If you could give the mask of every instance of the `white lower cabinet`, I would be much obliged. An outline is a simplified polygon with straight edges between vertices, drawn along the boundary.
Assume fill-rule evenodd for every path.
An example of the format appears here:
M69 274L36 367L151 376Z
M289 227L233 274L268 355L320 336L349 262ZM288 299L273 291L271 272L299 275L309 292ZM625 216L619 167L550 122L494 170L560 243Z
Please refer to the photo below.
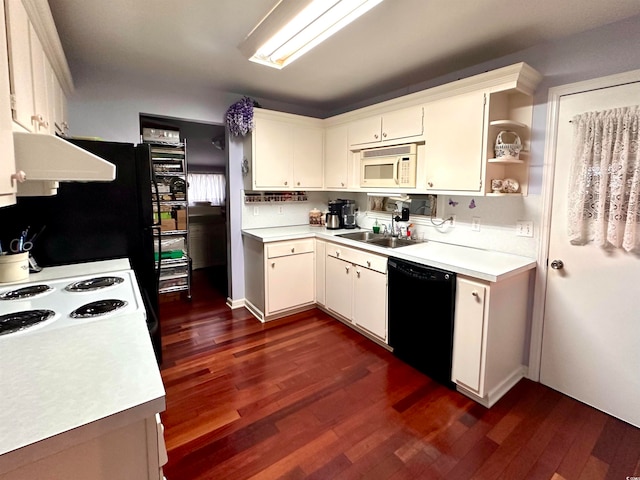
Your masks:
M385 342L387 341L387 257L360 250L348 248L337 244L327 243L326 254L326 308Z
M245 264L245 306L262 322L313 307L316 299L316 275L314 245L314 238L266 243L245 237L243 241Z
M326 306L331 311L337 313L346 319L351 320L352 316L353 292L353 265L349 262L328 255L326 261Z
M268 258L266 270L267 304L267 314L271 314L314 302L315 296L315 283L314 254L312 249L303 252Z
M315 240L316 272L316 280L315 284L316 288L316 303L322 306L325 305L326 292L325 287L325 274L326 270L325 266L326 262L326 242L323 240L317 239Z
M386 273L382 273L356 265L354 273L354 288L353 297L354 301L353 310L353 318L356 324L380 338L386 341L387 337L387 282Z
M161 425L155 416L133 422L111 431L100 434L86 441L76 444L69 444L61 437L58 445L46 447L46 441L41 448L52 448L52 453L0 475L0 480L51 479L117 480L163 480L162 467L167 461L166 451ZM39 443L24 448L24 456L29 456L31 448L39 448Z
M489 283L458 276L456 291L452 378L459 391L489 408L525 375L524 359L528 301L529 272L527 271L499 282Z

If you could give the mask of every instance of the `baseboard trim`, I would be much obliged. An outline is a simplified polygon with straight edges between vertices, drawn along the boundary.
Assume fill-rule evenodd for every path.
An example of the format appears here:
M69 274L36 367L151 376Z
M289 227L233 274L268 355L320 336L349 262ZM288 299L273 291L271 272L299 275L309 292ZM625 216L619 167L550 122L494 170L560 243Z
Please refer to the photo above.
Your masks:
M231 309L235 309L239 308L244 307L246 303L247 303L245 299L236 300L232 300L229 296L226 301L227 307L228 305Z

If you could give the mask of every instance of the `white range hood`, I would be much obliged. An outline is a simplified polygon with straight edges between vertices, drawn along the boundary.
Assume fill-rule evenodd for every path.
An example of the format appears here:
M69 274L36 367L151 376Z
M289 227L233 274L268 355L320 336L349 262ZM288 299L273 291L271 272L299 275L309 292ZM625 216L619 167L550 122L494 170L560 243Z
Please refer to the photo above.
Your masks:
M18 183L18 196L46 195L53 195L57 192L58 182L73 181L85 182L102 181L114 181L116 170L115 165L59 137L52 135L21 132L14 131L13 135L17 170L25 173L26 179L23 183Z

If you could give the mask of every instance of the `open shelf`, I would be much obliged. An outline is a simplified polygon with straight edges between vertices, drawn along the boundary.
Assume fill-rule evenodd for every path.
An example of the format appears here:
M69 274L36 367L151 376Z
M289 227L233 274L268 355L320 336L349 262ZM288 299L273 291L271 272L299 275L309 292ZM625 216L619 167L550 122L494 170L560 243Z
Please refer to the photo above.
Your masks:
M512 120L495 120L490 122L490 126L508 128L528 128L528 126L524 123Z

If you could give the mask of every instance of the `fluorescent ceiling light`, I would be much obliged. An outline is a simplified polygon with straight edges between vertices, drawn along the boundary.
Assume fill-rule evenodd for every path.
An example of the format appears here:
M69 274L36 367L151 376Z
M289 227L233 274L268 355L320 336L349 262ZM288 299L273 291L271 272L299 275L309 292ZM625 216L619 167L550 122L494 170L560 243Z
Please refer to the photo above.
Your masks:
M250 34L240 47L246 54L251 55L249 59L254 62L280 69L289 64L381 2L383 0L308 0L304 2L300 0L281 0Z

